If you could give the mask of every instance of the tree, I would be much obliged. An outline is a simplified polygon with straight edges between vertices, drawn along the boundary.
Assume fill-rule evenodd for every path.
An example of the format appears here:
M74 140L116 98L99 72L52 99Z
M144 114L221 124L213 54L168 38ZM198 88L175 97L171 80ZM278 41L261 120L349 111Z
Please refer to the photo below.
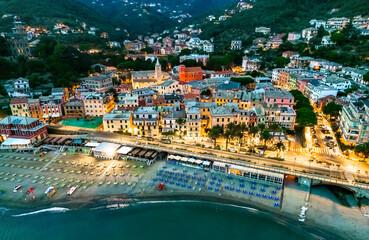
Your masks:
M299 125L302 128L309 127L313 126L317 124L317 119L316 115L311 109L307 108L303 107L305 108L298 109L297 112L296 121Z
M207 90L202 90L201 93L202 96L211 96L211 90L209 89L205 89Z
M338 104L337 104L334 102L330 102L325 106L323 108L323 113L327 115L333 116L337 116L341 110L342 109L342 105Z
M369 82L369 70L363 77L363 79L365 82Z
M214 126L214 127L210 129L206 129L207 133L208 131L208 135L214 142L214 148L216 148L216 140L222 136L223 132L223 127L218 125Z
M186 55L190 55L192 52L192 50L188 49L182 49L179 55L180 56Z
M282 149L283 152L286 148L282 141L280 141L276 143L275 146L278 150L277 155L277 157L279 157L279 153Z
M182 136L183 130L182 132L182 127L185 125L186 121L185 119L181 118L177 118L175 121L178 126L179 126L180 135Z
M255 127L251 127L249 131L249 135L250 133L254 138L255 136L259 131L258 127L254 126Z
M324 36L330 35L329 34L324 28L322 24L318 29L317 36L317 37L322 38Z
M277 57L275 61L276 64L278 68L280 68L285 67L289 62L290 64L290 59L283 57L279 56L281 57Z
M236 77L238 78L232 77L230 80L234 82L237 82L241 84L241 86L246 86L251 83L254 83L255 82L253 78L247 77Z
M243 123L239 124L236 128L236 132L235 136L239 138L239 142L241 148L242 146L242 140L244 136L244 134L247 129L247 127L245 123Z
M261 140L264 140L264 154L266 151L266 142L271 138L271 134L270 134L269 130L263 130L260 137Z
M260 134L266 129L266 125L263 123L259 124L257 125L259 126L257 126L260 133Z
M268 130L274 133L272 134L274 135L272 135L274 139L275 133L280 131L280 127L278 123L273 123L269 126Z
M369 142L367 142L356 146L355 148L355 152L363 155L364 157L364 162L366 158L369 157Z
M187 59L180 64L182 64L186 66L187 67L192 67L201 66L201 64L192 59Z
M179 59L179 57L177 56L172 56L168 58L168 64L169 62L172 67L176 66L180 64Z
M143 48L139 51L144 52L145 52L149 54L155 53L154 52L153 48L149 47L145 47L147 48Z
M335 32L337 33L333 33L331 36L331 41L336 42L338 46L339 45L342 45L346 39L346 37L344 33L340 32Z
M229 139L232 137L232 133L230 129L228 129L224 132L223 136L226 140L226 150L228 150L228 145Z

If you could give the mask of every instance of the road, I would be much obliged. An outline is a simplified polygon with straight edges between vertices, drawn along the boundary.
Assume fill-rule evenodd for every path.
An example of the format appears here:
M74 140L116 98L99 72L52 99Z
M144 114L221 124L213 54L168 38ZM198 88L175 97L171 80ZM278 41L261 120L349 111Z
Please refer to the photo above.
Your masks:
M140 139L130 136L114 133L83 129L83 131L91 137L98 138L113 139L127 142L138 143L143 145L148 144L154 144L158 146L175 149L184 150L191 152L211 155L229 159L251 162L255 164L277 167L280 167L292 170L301 171L339 178L344 178L344 171L347 171L342 164L327 164L310 161L307 157L307 153L301 152L298 156L300 157L294 157L286 156L284 161L250 155L222 151L208 148L214 145L211 143L204 143L205 147L190 145L174 142L170 144L164 144L157 140L148 142L146 138ZM360 180L369 182L369 176L364 174L356 177ZM270 152L267 155L275 156L275 152ZM342 159L341 161L336 163L342 163Z

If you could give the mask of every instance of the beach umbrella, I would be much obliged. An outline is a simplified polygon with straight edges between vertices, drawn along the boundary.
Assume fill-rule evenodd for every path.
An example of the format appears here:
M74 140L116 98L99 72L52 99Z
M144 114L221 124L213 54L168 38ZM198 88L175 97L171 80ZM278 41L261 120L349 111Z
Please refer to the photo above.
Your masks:
M249 195L253 195L253 192L251 191L250 190Z

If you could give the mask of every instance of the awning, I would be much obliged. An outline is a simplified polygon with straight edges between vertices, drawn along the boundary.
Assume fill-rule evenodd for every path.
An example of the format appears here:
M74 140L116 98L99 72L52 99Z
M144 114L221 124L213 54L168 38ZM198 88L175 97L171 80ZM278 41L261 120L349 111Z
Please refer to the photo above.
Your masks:
M101 143L93 142L89 142L84 145L86 147L95 147L99 145Z
M8 146L25 145L29 145L30 143L30 139L13 138L8 138L1 144L4 146Z
M124 146L122 146L122 147L118 149L117 153L120 154L127 155L132 149L132 147Z
M82 140L80 139L76 139L72 142L75 144L81 144L82 142Z

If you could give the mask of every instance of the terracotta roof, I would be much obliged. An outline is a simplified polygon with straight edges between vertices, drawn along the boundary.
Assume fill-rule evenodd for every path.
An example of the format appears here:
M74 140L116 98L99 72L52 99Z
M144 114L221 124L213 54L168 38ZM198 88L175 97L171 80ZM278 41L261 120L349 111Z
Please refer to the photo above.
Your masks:
M26 98L12 98L10 102L10 104L15 104L28 103L28 99Z
M185 72L202 72L203 70L202 71L201 67L186 67L185 70Z
M231 74L235 73L231 70L226 70L228 71L214 71L213 74Z

